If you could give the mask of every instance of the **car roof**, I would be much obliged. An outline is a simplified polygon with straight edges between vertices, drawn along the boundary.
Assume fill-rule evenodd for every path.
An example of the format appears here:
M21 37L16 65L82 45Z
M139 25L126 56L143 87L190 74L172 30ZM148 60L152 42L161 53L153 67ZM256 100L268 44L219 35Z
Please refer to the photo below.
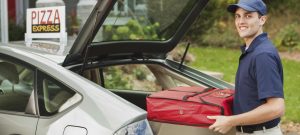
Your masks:
M66 56L64 55L60 55L53 53L51 53L47 51L37 48L33 47L28 47L23 44L3 44L1 45L0 46L1 46L5 48L8 47L12 49L17 49L17 50L26 52L34 54L40 56L49 60L57 64L61 65L64 60Z

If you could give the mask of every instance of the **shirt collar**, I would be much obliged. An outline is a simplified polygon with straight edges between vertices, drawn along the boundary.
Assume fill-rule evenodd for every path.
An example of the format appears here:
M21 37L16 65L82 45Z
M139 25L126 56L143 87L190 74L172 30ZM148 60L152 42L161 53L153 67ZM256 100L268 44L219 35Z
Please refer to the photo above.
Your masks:
M253 50L262 42L267 39L268 39L268 37L267 33L263 33L259 35L251 42L251 43L248 49L246 50L245 51L246 46L245 44L240 47L241 48L241 52L244 53L255 51Z

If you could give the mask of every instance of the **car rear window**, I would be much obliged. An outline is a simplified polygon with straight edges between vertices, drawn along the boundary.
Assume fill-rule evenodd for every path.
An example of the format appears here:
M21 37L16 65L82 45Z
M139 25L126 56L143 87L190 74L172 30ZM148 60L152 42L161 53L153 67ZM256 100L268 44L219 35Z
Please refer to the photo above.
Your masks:
M141 40L158 41L162 41L170 39L175 33L178 28L183 21L190 12L197 1L197 0L139 0L118 0L115 4L113 8L110 12L104 23L99 30L93 42L118 41L136 41Z

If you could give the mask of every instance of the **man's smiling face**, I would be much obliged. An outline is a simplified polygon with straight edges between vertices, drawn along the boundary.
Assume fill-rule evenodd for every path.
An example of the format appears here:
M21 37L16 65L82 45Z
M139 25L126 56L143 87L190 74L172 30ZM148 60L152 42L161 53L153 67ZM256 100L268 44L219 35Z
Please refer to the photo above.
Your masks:
M259 12L250 12L245 10L241 8L238 8L235 13L235 25L238 32L241 38L242 38L246 39L244 40L253 39L258 35L262 33L262 27L265 22L266 18L265 17L267 16L261 16L257 13Z

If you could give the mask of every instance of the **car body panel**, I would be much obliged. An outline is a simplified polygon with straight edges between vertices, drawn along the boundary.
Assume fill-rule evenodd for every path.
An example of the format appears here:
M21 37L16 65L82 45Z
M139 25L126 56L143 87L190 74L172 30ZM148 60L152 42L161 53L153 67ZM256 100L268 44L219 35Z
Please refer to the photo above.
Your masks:
M75 73L70 71L59 65L53 61L46 58L40 56L35 53L31 53L23 50L17 47L0 46L0 54L8 55L17 59L20 59L27 63L36 66L37 69L51 76L81 94L83 98L81 102L64 111L53 116L47 117L40 116L38 127L37 134L50 134L53 132L58 133L62 133L65 127L69 125L84 127L90 132L95 133L112 133L126 125L141 120L146 119L146 112L143 110L123 99L110 92L88 80Z
M0 112L0 134L7 135L14 135L18 134L27 135L34 135L36 131L36 127L38 122L38 117L33 116L29 115L26 116L22 115L17 115L11 112L6 112L8 113L2 112Z

